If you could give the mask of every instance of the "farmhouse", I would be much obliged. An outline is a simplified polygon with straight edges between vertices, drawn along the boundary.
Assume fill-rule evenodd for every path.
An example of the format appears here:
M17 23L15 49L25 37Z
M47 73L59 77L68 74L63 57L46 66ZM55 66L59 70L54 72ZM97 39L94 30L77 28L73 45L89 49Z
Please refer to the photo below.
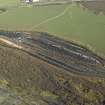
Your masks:
M39 2L41 0L33 0L33 2Z
M39 0L25 0L26 4L27 3L39 2Z

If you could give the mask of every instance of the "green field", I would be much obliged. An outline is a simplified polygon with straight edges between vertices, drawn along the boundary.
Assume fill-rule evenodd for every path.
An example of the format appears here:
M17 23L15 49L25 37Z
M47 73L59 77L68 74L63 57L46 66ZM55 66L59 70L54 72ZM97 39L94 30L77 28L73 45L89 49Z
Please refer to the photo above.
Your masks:
M58 36L64 38L68 40L75 41L87 46L91 46L97 53L101 53L105 55L105 46L104 48L105 42L105 16L99 15L98 16L91 12L92 11L85 10L87 11L82 10L79 6L74 5L70 6L72 5L52 5L47 6L42 6L30 7L32 6L24 7L20 7L13 9L11 9L4 13L0 14L0 28L2 29L9 30L13 30L38 31L42 31L50 33L50 34ZM8 4L17 4L16 0L11 0L11 3ZM3 5L7 3L8 5L7 1L6 3L2 2L7 0L0 0L0 3L1 1Z
M0 0L0 7L6 6L4 7L11 6L15 6L20 3L20 0Z

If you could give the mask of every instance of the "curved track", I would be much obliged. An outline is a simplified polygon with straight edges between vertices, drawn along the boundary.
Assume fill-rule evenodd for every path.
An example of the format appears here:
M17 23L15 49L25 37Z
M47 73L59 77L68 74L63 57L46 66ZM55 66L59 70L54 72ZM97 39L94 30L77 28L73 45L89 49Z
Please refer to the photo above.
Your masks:
M75 74L83 75L88 76L92 76L105 77L105 69L104 64L105 66L105 60L84 47L71 42L65 41L59 38L52 36L51 36L46 33L41 33L37 32L33 33L17 32L5 32L1 31L0 33L0 37L7 39L5 40L13 41L11 42L20 46L22 46L22 50L32 56L42 60L48 63L58 67Z

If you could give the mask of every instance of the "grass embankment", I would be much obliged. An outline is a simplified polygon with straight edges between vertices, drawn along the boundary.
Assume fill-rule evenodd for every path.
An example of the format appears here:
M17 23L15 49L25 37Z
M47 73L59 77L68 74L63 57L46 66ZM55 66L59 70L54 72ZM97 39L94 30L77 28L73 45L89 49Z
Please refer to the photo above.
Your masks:
M23 30L28 31L26 30L33 31L42 31L47 32L53 35L64 38L68 40L72 40L81 43L86 46L92 46L92 48L96 50L96 51L105 55L105 49L104 47L105 43L104 38L105 40L105 16L96 16L95 14L88 10L84 11L78 6L74 5L74 6L66 5L50 5L48 6L44 6L26 7L22 7L16 8L7 12L8 13L2 14L0 16L0 27L1 29L10 30ZM65 9L69 6L69 9Z

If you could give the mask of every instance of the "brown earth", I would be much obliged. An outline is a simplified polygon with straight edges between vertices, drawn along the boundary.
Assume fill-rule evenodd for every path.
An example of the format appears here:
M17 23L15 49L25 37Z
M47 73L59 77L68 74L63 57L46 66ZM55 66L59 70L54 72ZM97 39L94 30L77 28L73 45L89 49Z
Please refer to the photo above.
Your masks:
M86 8L92 11L96 14L97 14L101 13L102 15L102 13L105 14L105 0L99 0L95 1L86 1L82 2L84 1L79 2L77 2L81 4L85 7L84 10Z

